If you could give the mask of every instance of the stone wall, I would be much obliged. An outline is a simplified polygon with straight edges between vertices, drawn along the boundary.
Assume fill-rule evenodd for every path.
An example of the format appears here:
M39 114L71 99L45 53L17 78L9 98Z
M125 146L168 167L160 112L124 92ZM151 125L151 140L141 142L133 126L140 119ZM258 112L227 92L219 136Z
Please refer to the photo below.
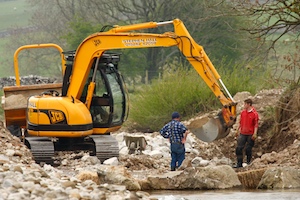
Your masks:
M41 84L52 83L57 82L57 79L33 75L28 75L30 76L26 76L20 77L20 81L21 85L26 85ZM9 76L11 77L6 77L0 78L0 88L3 88L5 86L12 86L16 85L16 78L13 76Z

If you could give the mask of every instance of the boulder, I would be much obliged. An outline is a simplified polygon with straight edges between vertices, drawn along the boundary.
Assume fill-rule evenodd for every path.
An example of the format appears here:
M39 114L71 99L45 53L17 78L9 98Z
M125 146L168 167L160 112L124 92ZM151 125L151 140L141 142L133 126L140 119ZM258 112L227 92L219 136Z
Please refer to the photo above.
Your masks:
M101 166L97 171L98 176L101 183L115 184L118 185L124 185L126 188L127 189L132 191L141 190L141 187L137 180L133 178L123 166L111 166L101 165Z
M82 171L78 174L77 174L76 178L77 178L81 181L91 180L98 184L100 184L100 182L99 177L98 177L96 172L88 171Z
M275 168L270 168L266 170L261 179L258 185L259 190L260 189L283 189L300 188L300 169L298 169L291 167L287 167L285 168L281 167L277 167Z
M117 157L114 157L110 158L104 161L103 164L106 165L111 165L116 166L120 163L119 162Z
M168 190L191 189L221 189L232 188L238 186L242 186L234 170L230 166L226 165L221 165L219 166L195 167L189 167L182 171L175 171L170 172L160 175L152 175L147 178L149 185L152 189L163 190Z

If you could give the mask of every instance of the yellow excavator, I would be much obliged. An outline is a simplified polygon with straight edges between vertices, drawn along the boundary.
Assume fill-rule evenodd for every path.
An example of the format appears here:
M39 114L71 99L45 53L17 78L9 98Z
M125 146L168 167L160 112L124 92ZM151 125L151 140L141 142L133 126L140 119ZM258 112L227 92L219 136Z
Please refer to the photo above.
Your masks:
M118 71L120 54L111 52L111 50L136 48L166 47L177 46L207 85L220 101L223 106L219 114L212 119L192 122L189 127L190 131L203 141L210 142L227 136L236 118L236 104L204 50L202 46L198 45L191 36L182 21L177 18L171 21L159 22L151 22L122 26L116 26L105 32L98 32L87 37L74 52L64 52L60 46L53 44L25 45L16 50L14 57L14 63L16 82L16 86L7 86L3 88L4 92L2 99L2 105L4 110L6 126L15 135L20 136L31 151L37 163L43 163L53 164L53 156L56 151L68 151L85 150L98 157L101 161L119 155L118 143L109 133L119 130L128 116L128 95L122 77ZM55 48L60 52L63 82L61 83L28 85L20 85L18 61L18 55L20 51L33 48ZM133 32L137 30L156 28L173 23L174 31L160 34Z

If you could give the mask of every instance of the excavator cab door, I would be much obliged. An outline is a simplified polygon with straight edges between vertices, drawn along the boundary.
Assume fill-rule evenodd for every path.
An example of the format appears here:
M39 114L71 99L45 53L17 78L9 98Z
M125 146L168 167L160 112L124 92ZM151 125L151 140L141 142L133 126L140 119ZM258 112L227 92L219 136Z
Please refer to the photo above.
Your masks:
M106 57L113 56L104 54L101 59L97 67L95 67L95 61L93 67L87 80L86 85L88 85L92 79L93 74L95 74L94 79L95 87L90 108L90 112L92 116L94 128L108 128L116 126L121 126L128 114L128 96L123 79L119 72L118 72L116 59L109 59ZM84 102L85 100L85 88L80 99Z

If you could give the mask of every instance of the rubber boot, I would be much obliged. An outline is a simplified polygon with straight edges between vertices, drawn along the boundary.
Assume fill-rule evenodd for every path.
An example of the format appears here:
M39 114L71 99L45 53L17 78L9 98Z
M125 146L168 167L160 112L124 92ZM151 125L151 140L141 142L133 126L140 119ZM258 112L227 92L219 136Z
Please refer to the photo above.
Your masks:
M238 158L237 161L237 165L233 168L241 168L242 167L242 163L243 163L242 159Z
M249 156L247 156L247 164L248 166L251 162L251 157Z

